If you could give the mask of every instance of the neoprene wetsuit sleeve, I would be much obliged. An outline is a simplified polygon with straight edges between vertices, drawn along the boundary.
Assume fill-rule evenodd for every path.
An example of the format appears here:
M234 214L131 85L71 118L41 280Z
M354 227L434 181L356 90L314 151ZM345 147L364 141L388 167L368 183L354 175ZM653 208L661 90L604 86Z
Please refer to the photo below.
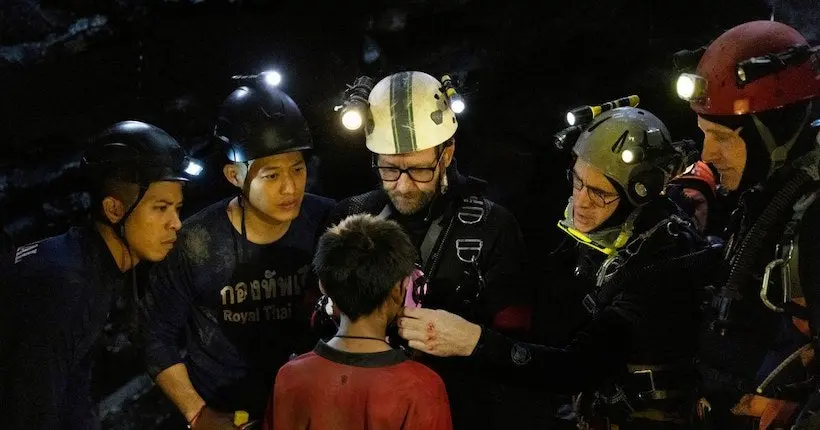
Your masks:
M530 329L531 322L532 284L527 276L528 268L526 246L516 218L506 209L498 205L493 205L489 222L497 223L498 237L493 248L489 250L488 267L484 268L485 274L485 288L484 311L493 323L494 328L512 334L521 335Z
M149 273L145 296L141 301L140 312L144 351L144 359L147 371L152 378L172 365L182 362L179 340L195 297L190 274L191 267L185 257L184 240L162 261L154 265Z
M595 387L605 378L624 369L634 337L634 330L640 327L643 318L641 296L617 298L612 305L605 307L593 321L577 333L573 340L566 347L558 348L515 341L483 326L480 339L472 355L479 365L489 366L489 370L517 384L525 386L536 386L540 389L560 394L572 394Z

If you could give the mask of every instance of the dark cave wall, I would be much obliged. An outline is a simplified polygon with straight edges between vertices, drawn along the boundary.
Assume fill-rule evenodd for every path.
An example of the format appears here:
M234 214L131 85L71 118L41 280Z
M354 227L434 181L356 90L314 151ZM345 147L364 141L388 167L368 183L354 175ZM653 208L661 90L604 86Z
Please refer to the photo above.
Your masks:
M59 232L80 217L85 200L76 191L80 177L74 166L79 149L93 132L122 119L140 119L164 127L192 151L206 147L215 109L234 86L229 76L278 67L284 74L283 88L298 102L311 125L318 148L311 189L339 199L374 185L361 135L344 133L332 111L346 85L363 72L378 79L397 70L418 69L437 75L452 71L461 78L469 109L461 116L456 155L462 170L491 181L490 195L518 214L526 234L536 242L555 239L551 226L563 207L567 192L564 176L566 161L551 150L550 136L562 127L563 111L576 105L601 102L632 93L641 95L642 105L665 120L676 137L695 136L694 116L674 95L671 54L679 49L697 47L732 25L751 19L768 17L770 4L741 1L713 2L698 0L671 7L644 1L558 3L543 11L527 2L475 1L370 1L328 11L326 2L225 2L213 0L195 2L9 0L0 13L0 149L0 208L4 232L18 244ZM219 170L220 158L210 157L208 175L187 188L186 215L230 191Z

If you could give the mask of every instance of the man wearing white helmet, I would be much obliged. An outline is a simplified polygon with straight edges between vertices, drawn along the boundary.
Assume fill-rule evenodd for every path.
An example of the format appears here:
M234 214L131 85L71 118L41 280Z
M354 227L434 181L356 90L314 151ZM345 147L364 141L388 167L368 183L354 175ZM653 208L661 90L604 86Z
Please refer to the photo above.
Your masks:
M408 296L425 307L448 310L476 323L493 327L509 333L521 333L528 329L529 316L524 307L517 305L524 302L526 283L521 281L524 246L517 220L507 209L482 197L485 182L458 173L454 160L455 138L458 122L451 106L451 97L439 80L425 73L413 71L396 73L381 80L373 88L368 97L369 109L364 122L367 148L374 154L373 166L381 181L381 188L339 202L329 219L332 224L354 213L370 213L397 221L406 231L419 253L419 265L428 278L427 288L418 287ZM507 421L500 409L505 400L499 397L498 386L489 381L489 376L466 367L464 362L435 360L429 356L428 364L441 375L447 387L455 428L496 428L493 417Z

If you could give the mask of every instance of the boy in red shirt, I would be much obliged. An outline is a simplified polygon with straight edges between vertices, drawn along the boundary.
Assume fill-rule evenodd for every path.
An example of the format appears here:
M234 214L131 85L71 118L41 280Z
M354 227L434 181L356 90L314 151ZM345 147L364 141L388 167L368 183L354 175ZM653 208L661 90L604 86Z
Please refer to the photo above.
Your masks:
M441 378L426 366L408 359L401 350L394 349L385 341L387 326L396 320L403 305L416 257L414 246L398 224L369 215L353 215L332 227L321 237L313 262L323 292L329 296L340 314L340 324L337 334L328 342L319 341L314 350L289 362L279 370L263 424L263 430L344 429L393 429L448 430L452 428L448 398Z

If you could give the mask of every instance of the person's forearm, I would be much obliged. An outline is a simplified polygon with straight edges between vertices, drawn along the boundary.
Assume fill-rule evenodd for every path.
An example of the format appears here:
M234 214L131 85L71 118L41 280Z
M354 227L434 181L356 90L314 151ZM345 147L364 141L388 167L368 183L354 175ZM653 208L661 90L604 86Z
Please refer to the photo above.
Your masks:
M186 367L183 363L178 363L159 373L156 377L156 382L167 396L177 407L184 416L189 423L205 405L205 402L192 385Z
M579 333L571 344L563 348L558 348L516 341L487 328L483 328L480 339L471 356L477 363L487 366L514 383L524 385L546 385L551 392L569 394L592 387L605 377L625 365L625 355L628 348L627 338L628 328L625 321L614 314L605 316Z

